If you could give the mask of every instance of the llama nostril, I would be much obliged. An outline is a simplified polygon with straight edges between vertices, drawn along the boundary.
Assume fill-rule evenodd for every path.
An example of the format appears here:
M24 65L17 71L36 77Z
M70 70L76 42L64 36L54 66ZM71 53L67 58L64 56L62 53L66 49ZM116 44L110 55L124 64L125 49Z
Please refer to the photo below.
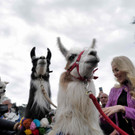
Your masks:
M97 52L96 51L92 51L88 54L91 55L96 56L97 54Z
M41 56L40 59L45 59L45 57L43 56Z

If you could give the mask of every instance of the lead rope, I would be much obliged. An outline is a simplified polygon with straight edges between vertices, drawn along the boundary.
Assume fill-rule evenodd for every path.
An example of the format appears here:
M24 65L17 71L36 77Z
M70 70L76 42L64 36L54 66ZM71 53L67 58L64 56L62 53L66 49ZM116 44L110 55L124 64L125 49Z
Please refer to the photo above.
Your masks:
M42 84L42 76L40 79L40 86L43 94L46 99L50 104L56 108L57 108L57 106L53 104L49 97L48 96L44 87Z
M128 134L117 126L117 125L113 123L111 119L105 115L105 114L102 110L98 102L97 101L97 100L94 95L93 95L91 91L88 91L88 86L87 84L85 88L86 90L86 94L90 96L89 97L93 102L97 109L103 117L103 119L104 117L106 121L115 129L121 134L124 135L130 135ZM87 83L86 81L85 85Z
M103 119L104 117L106 121L114 128L121 134L124 135L130 135L128 134L117 126L117 125L113 123L111 119L105 115L105 114L102 110L100 106L97 101L97 100L93 94L91 94L93 93L89 94L89 98L91 98L94 104L100 113L103 117Z

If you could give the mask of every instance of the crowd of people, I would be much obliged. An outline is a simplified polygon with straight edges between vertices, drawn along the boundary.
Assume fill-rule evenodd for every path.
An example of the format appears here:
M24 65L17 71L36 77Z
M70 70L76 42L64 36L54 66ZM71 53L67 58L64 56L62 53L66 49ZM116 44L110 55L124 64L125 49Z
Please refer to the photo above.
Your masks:
M114 85L110 91L109 95L103 92L103 90L100 91L98 96L97 99L100 104L103 111L115 124L130 135L135 135L135 68L132 62L128 57L124 56L117 56L119 57L114 57L111 63L112 69L113 74L117 82L118 83ZM5 100L7 101L3 101L3 104L8 104L8 111L0 117L0 135L2 135L1 131L5 132L4 131L5 126L6 126L6 130L14 131L17 130L18 126L17 120L12 120L7 118L9 118L9 112L10 114L13 110L12 105L10 100ZM108 124L106 123L102 117L101 118L99 117L101 124L102 125L100 125L106 135L120 135L119 133Z

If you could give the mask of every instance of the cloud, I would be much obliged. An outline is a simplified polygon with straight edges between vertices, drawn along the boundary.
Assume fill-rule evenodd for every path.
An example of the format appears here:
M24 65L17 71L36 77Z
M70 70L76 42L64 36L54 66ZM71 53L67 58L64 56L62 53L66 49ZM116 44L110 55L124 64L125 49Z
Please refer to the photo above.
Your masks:
M0 25L0 43L1 47L0 52L0 76L3 81L9 81L10 83L7 87L7 96L12 99L12 101L19 103L17 104L27 103L29 91L31 69L32 65L31 63L30 52L35 45L36 49L36 55L38 56L42 55L46 56L47 48L50 48L52 55L50 70L54 70L53 71L50 76L50 81L52 93L52 99L56 104L59 81L60 74L64 71L65 63L65 59L62 55L57 46L57 37L61 37L62 42L67 49L79 47L80 48L85 48L90 46L92 39L95 38L97 39L97 48L98 54L100 58L99 69L95 74L100 78L94 81L96 85L97 93L98 95L98 87L102 86L104 91L109 94L110 89L115 83L110 64L111 60L114 56L121 55L125 55L132 59L132 61L135 61L134 55L135 45L135 35L134 37L135 26L131 24L135 11L134 7L135 1L133 0L129 2L121 0L117 1L111 0L110 1L102 0L103 1L97 0L92 1L90 0L70 0L66 1L60 0L44 0L46 1L38 0L7 0L5 1L0 1L0 14L1 18Z

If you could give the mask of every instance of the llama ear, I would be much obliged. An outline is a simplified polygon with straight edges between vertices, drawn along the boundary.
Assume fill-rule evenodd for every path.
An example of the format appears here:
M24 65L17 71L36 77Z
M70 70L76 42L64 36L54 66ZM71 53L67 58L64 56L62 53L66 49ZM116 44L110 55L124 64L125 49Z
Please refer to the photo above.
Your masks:
M57 40L58 45L60 50L65 57L66 57L68 52L66 48L65 48L61 42L60 37L58 37Z
M49 48L47 48L48 53L47 51L47 58L46 56L47 60L49 60L49 63L52 55L51 52Z
M91 45L91 48L95 48L96 44L96 39L94 38Z
M33 47L30 54L32 60L36 57L35 54L35 47Z

